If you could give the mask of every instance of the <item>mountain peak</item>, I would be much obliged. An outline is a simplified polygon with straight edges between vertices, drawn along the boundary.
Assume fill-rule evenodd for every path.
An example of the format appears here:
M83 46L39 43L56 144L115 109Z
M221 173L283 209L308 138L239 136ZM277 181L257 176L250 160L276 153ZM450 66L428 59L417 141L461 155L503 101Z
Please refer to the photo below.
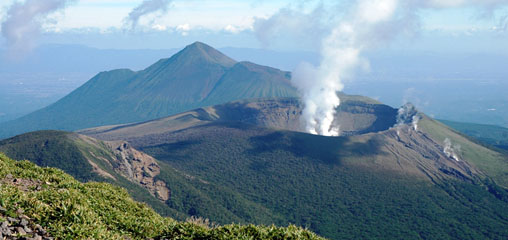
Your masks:
M187 46L177 54L179 59L204 59L208 62L216 63L226 67L232 67L237 62L230 58L219 51L208 45L201 42L197 41Z
M209 48L207 49L212 49L214 48L202 42L198 41L195 42L186 46L187 47L194 47L204 49Z

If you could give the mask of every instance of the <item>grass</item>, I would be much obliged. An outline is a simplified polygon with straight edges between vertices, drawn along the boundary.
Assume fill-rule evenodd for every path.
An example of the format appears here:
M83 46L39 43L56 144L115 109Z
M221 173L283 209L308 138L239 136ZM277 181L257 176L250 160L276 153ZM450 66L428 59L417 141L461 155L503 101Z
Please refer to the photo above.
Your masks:
M478 140L486 144L492 145L501 148L508 149L508 128L492 125L469 123L457 122L445 120L438 120L441 122L460 132L465 134Z
M442 143L446 138L450 139L453 145L460 145L461 150L458 154L469 162L473 164L492 178L498 184L508 189L508 158L507 156L481 145L476 144L465 136L457 132L451 130L443 124L439 122L428 118L425 118L420 121L419 126L424 131L430 134L430 136L438 142Z
M105 183L92 182L81 183L60 170L52 168L41 168L28 161L14 161L0 153L0 180L2 181L0 191L0 205L8 210L8 212L13 212L18 209L23 209L25 214L39 224L47 229L51 236L61 239L123 239L127 238L138 239L154 238L189 239L323 239L307 230L293 226L286 227L243 225L232 225L210 227L194 222L179 222L172 219L162 217L145 204L134 201L124 189ZM41 190L36 191L22 188L11 183L5 178L10 173L13 178L22 179L41 185Z

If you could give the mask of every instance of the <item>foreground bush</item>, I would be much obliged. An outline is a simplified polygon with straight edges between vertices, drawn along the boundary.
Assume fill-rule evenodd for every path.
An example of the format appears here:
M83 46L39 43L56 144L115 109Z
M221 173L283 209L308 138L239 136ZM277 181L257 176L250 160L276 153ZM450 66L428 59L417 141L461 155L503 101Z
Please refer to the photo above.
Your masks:
M71 177L60 170L52 168L41 168L27 161L14 161L0 153L0 207L4 210L0 218L9 217L25 217L32 223L42 226L48 235L60 239L145 239L149 238L160 239L166 238L171 239L322 239L313 233L294 226L284 227L245 225L208 226L195 221L185 222L178 222L170 218L163 218L145 204L133 201L125 190L108 184L95 182L81 183Z

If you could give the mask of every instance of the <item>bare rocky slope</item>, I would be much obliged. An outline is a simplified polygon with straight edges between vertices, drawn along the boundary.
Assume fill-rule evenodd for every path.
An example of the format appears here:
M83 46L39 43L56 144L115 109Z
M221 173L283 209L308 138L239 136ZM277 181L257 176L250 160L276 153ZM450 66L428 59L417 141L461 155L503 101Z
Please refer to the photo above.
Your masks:
M144 196L144 200L153 198L153 200L157 199L162 203L170 198L170 192L167 183L156 178L160 173L160 167L154 158L133 148L126 141L102 141L78 134L59 131L40 131L17 136L0 142L0 152L4 152L14 159L21 160L29 160L41 166L58 167L71 174L82 181L106 181L138 191L142 188L152 196Z

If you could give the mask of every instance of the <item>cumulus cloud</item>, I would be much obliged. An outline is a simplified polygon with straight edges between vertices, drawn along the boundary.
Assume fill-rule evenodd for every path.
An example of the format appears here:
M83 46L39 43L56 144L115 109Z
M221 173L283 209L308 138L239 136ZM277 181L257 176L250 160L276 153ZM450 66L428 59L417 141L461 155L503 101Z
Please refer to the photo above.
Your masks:
M141 4L133 9L124 20L125 24L133 31L138 25L141 17L151 14L155 13L159 13L163 14L167 12L173 0L144 0Z
M469 7L473 7L477 9L486 13L492 13L496 8L501 7L508 5L508 0L437 0L423 1L413 0L414 4L418 7L437 8L448 8Z
M232 25L230 24L228 25L222 29L224 31L228 33L236 34L241 32L244 31L248 30L252 30L252 28L248 26L244 26Z
M265 46L270 46L275 39L283 38L298 39L298 41L304 41L311 44L319 43L320 39L322 39L330 26L328 24L325 20L328 14L321 3L311 11L307 12L303 11L302 6L297 7L291 6L291 5L280 9L272 16L265 18L259 17L254 19L253 28L255 34L259 41Z
M35 41L42 31L42 26L48 19L48 15L64 8L76 0L27 0L24 2L14 2L7 10L7 16L0 26L2 26L1 31L2 35L6 40L12 57L18 57L31 50L35 45Z

